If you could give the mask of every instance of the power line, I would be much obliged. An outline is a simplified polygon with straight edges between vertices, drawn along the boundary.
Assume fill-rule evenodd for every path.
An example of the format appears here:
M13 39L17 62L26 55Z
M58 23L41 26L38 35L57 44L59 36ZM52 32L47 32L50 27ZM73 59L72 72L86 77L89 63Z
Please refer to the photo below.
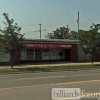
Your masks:
M22 24L22 27L32 26L37 25L39 24L31 24L29 25L25 25L23 26Z
M31 25L24 25L23 27L27 27L27 26L40 25L40 29L35 31L32 31L29 33L29 32L26 32L25 36L29 36L29 37L34 36L34 35L36 32L40 32L40 39L41 39L41 33L42 31L47 34L49 33L47 30L47 29L41 29L41 24L31 24ZM44 27L48 27L43 25ZM49 29L49 28L48 29Z

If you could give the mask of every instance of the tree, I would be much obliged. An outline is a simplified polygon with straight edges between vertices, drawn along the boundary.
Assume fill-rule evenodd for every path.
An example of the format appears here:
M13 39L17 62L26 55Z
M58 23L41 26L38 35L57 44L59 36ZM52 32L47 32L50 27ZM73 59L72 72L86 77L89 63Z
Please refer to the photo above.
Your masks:
M84 52L88 54L90 54L90 59L92 63L93 66L94 57L93 56L94 53L100 53L100 35L99 31L100 27L100 24L95 24L97 25L93 24L94 25L90 26L90 30L88 31L81 30L79 31L80 33L80 39L79 37L81 45L81 46Z
M68 35L68 39L73 40L78 40L78 33L77 32L72 30Z
M54 35L54 33L48 33L48 35L44 36L48 39L53 39Z
M73 31L69 31L71 30L67 27L68 28L64 27L59 27L61 28L57 28L55 32L54 30L52 34L54 35L50 35L50 34L49 32L47 36L44 36L48 39L68 39L72 40L77 39L77 32Z
M9 63L11 67L12 69L13 67L14 62L13 59L13 53L16 51L20 51L22 48L23 47L20 43L20 41L21 41L24 39L24 35L20 34L21 29L22 28L18 26L16 22L15 24L13 19L9 19L9 14L5 13L3 13L4 19L5 17L6 22L3 21L4 25L6 25L6 27L2 30L1 28L0 31L2 36L2 40L1 38L3 44L3 48L5 53L9 53L10 55L10 59Z
M60 27L59 29L57 28L55 32L54 30L54 37L52 38L57 39L68 39L69 29L65 27Z

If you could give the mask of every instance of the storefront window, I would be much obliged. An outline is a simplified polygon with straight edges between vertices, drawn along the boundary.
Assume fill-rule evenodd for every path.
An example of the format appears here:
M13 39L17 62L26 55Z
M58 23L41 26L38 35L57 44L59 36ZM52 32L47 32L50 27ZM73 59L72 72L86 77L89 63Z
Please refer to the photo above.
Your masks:
M43 49L43 60L49 60L50 58L50 49Z
M54 60L60 59L59 52L61 51L58 49L51 49L51 53L50 58L52 60L56 59Z
M34 60L34 49L27 49L27 60Z

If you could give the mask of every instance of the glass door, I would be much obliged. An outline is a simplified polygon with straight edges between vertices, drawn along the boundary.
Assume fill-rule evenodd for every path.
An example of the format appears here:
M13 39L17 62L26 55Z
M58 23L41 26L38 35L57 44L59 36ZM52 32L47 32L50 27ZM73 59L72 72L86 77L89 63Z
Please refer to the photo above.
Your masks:
M35 60L42 60L42 49L35 49Z

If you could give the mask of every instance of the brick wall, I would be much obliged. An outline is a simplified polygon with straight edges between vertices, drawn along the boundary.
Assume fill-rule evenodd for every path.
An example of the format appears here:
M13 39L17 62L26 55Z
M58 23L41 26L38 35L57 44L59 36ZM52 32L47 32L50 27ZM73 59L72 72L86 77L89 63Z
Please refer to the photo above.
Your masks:
M16 51L15 53L14 51L13 58L13 59L16 64L20 63L21 56L21 52L20 51Z
M100 54L93 54L95 62L96 61L100 61Z
M77 53L77 44L72 44L71 51L71 60L72 62L76 62L78 60Z

